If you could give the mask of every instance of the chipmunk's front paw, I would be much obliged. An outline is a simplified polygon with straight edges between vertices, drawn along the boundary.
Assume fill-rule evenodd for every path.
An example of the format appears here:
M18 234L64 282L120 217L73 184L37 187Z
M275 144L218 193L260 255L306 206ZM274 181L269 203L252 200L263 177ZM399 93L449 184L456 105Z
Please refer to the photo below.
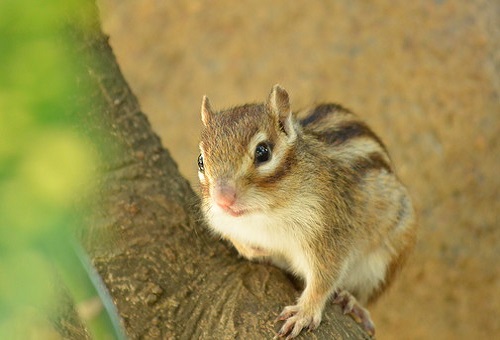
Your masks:
M285 307L281 314L278 317L276 321L286 321L283 325L277 335L280 337L286 337L286 339L291 339L297 337L304 328L308 328L308 330L312 330L316 329L319 325L321 321L322 314L321 310L319 311L307 311L299 305Z

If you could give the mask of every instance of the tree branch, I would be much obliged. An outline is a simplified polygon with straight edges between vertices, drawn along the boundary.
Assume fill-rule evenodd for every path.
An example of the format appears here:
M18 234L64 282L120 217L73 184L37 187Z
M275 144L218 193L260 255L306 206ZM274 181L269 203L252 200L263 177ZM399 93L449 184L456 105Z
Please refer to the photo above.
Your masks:
M238 257L233 249L211 236L199 216L198 200L188 183L179 173L176 165L155 134L120 71L107 39L100 29L97 11L94 6L91 15L79 17L89 30L74 32L76 50L80 55L82 73L79 77L80 86L91 90L91 97L77 98L91 108L81 115L86 132L96 140L103 158L98 186L98 198L93 203L93 213L87 221L89 227L82 239L117 306L126 332L130 338L211 338L222 339L245 338L272 338L280 327L273 321L284 306L294 303L300 292L285 273L269 265L251 263ZM338 307L328 305L320 328L307 336L313 339L369 338L351 318L343 315Z

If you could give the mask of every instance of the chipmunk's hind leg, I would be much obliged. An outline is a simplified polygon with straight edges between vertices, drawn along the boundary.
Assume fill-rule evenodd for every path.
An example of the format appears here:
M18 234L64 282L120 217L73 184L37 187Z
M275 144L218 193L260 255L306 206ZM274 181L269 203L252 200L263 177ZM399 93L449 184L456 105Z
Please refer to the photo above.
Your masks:
M344 314L350 314L356 322L362 325L366 332L372 336L376 335L375 334L375 327L370 315L369 311L362 306L361 305L352 294L345 290L337 291L333 296L333 303L340 305Z

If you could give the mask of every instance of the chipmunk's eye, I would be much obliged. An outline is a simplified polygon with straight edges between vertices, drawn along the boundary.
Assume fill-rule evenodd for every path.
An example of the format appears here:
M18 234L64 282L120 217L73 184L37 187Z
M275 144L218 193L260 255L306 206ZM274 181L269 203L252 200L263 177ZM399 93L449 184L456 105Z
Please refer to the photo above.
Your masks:
M271 158L271 152L270 148L268 144L263 142L258 144L255 150L255 162L257 165L263 163L267 161Z
M199 172L204 172L204 163L202 154L201 153L198 157L198 166Z

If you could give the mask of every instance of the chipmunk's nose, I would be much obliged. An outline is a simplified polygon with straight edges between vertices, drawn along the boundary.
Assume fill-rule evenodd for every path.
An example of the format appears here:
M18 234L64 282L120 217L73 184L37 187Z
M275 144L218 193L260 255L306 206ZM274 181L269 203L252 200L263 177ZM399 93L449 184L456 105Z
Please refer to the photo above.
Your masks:
M219 184L215 186L213 195L215 201L221 208L226 209L232 206L236 201L236 190L233 186L226 184Z

